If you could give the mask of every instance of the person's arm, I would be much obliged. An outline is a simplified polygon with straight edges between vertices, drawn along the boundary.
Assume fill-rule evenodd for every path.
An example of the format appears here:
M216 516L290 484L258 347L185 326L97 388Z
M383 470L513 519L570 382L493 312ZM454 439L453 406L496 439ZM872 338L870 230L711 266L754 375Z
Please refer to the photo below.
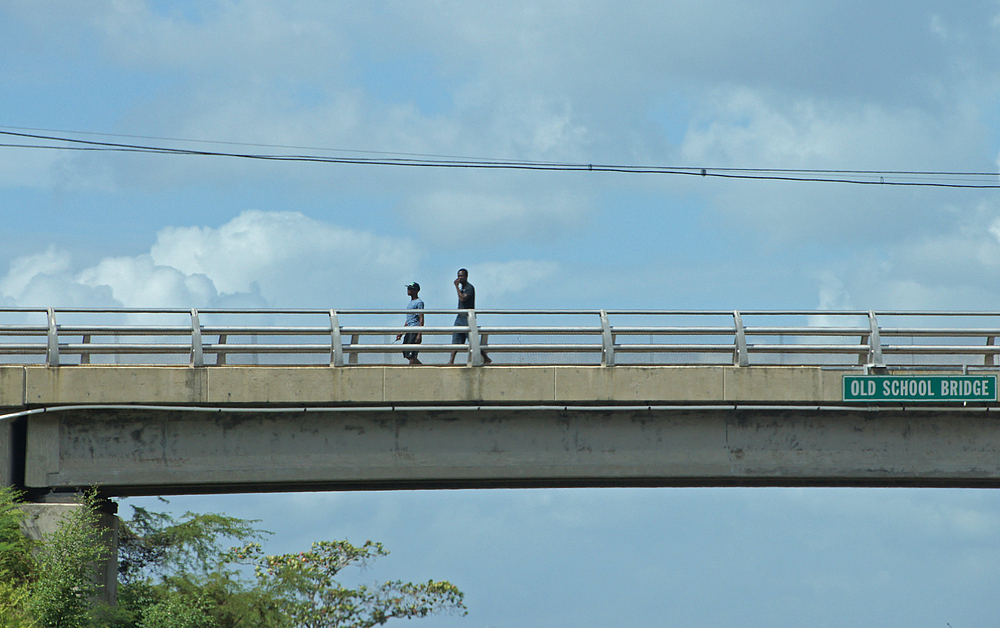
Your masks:
M455 285L459 301L465 301L469 296L470 292L469 288L463 289L459 281L455 279Z
M418 314L418 325L423 328L424 325L424 314ZM422 332L417 332L415 339L415 343L419 344L422 343Z

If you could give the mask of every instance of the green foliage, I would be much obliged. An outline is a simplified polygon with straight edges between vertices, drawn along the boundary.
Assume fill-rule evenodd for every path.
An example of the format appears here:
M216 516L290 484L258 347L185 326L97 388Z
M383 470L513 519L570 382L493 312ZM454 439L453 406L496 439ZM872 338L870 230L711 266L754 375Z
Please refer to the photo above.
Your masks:
M134 579L164 577L175 575L207 574L218 568L225 553L223 539L239 543L260 539L268 533L254 528L256 522L210 513L206 514L186 513L178 520L165 513L154 513L139 507L133 507L133 517L121 526L119 545L119 572L121 580L128 582Z
M370 541L359 547L345 541L315 542L307 553L265 556L259 542L267 533L253 527L254 522L221 515L186 513L178 519L136 507L132 518L121 523L118 606L95 606L94 563L104 559L107 552L95 492L86 493L79 508L69 509L55 532L33 546L21 531L22 512L17 506L17 492L0 488L0 628L370 628L396 618L415 618L443 612L464 612L463 594L449 582L408 583L397 581L348 589L335 579L346 566L365 566L388 553L381 544ZM241 546L227 550L224 543L236 541Z
M252 626L262 628L280 625L271 620L268 608L275 605L246 585L230 562L230 556L223 541L246 543L263 538L267 533L253 527L254 522L217 514L186 513L178 519L164 513L156 513L133 506L133 518L122 523L120 535L119 574L122 585L119 596L119 606L128 608L138 627L146 626L150 621L166 622L173 616L203 616L208 626L227 628L235 626Z
M30 619L26 611L26 607L30 592L26 586L19 586L12 582L0 582L0 628L29 628L35 625Z
M90 625L90 615L97 586L94 580L94 564L107 558L108 546L100 527L96 493L92 491L84 495L80 507L69 510L55 531L38 545L35 555L37 565L36 580L31 586L31 596L26 606L41 628L83 628Z
M0 492L0 628L26 628L32 625L28 618L26 607L30 594L28 586L34 574L34 563L31 553L31 543L24 534L21 527L24 512L16 506L21 494L9 487L1 487Z
M314 542L311 551L273 556L264 556L259 553L259 546L246 546L242 553L256 564L256 575L261 586L274 593L281 602L283 610L295 628L368 628L386 623L389 619L422 617L443 612L465 612L462 593L452 583L431 581L421 584L392 581L370 587L346 588L335 579L339 572L348 565L364 566L388 553L381 544L368 541L361 547L354 546L346 541Z
M142 621L138 623L138 628L214 628L218 625L208 612L209 604L204 600L195 596L179 596L166 598L146 609Z
M33 624L28 617L26 608L30 593L28 586L34 573L34 564L31 554L31 544L20 527L25 514L16 506L21 495L11 487L2 487L0 491L0 628L27 628Z
M24 534L21 525L25 513L16 506L21 495L11 487L1 487L0 492L0 583L17 588L29 581L33 570L33 562L31 556L31 543Z

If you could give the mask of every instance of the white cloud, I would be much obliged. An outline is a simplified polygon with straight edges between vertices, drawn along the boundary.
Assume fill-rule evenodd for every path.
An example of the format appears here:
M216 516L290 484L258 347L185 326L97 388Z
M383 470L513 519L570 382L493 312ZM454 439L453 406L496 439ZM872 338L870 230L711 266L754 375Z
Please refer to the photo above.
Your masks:
M165 227L147 254L107 257L90 266L77 269L69 253L50 247L45 252L14 259L6 276L0 278L0 296L11 305L42 307L233 307L400 308L404 283L420 276L422 253L412 241L348 229L292 212L246 211L219 227ZM491 307L501 307L502 301L518 294L535 294L560 274L555 262L518 260L481 263L470 267ZM450 308L453 293L427 280L425 300L445 300Z
M20 299L33 279L39 275L55 275L62 274L69 270L71 265L71 260L68 253L58 251L51 246L43 253L26 256L17 259L12 262L8 274L0 282L0 293L15 299Z
M77 276L77 281L82 285L96 287L107 286L118 301L131 307L164 307L180 305L205 307L213 303L218 294L212 282L207 276L200 274L187 275L175 268L156 264L148 254L135 257L106 258L95 266L81 271Z
M246 211L218 229L207 227L169 227L161 230L151 252L151 258L158 264L174 267L187 275L201 274L211 278L220 292L248 292L256 284L271 304L284 306L303 305L334 307L340 304L385 303L384 286L402 286L419 266L421 254L411 242L348 229L312 219L296 212Z
M0 280L0 294L21 305L43 306L210 307L216 306L355 307L393 304L399 290L390 290L416 274L421 255L412 242L350 230L308 218L300 213L247 211L220 227L168 227L161 230L149 253L131 257L108 257L87 268L75 269L69 254L51 247L46 252L14 259L7 275Z

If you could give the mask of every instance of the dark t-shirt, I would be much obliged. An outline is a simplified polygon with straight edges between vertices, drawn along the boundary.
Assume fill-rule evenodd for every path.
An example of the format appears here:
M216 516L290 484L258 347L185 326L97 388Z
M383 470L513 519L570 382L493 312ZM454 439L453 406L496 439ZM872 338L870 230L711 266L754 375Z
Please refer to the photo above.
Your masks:
M463 288L460 284L459 289L460 293L465 296L459 298L457 309L475 309L475 291L474 287L471 283L467 283Z

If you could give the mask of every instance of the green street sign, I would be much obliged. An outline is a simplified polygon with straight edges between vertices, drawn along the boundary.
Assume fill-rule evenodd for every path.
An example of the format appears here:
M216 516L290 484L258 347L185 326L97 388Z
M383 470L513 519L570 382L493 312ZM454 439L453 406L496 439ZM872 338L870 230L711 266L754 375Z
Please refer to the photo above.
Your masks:
M872 402L878 401L893 402L951 402L974 401L997 401L997 375L965 376L843 376L843 401Z

